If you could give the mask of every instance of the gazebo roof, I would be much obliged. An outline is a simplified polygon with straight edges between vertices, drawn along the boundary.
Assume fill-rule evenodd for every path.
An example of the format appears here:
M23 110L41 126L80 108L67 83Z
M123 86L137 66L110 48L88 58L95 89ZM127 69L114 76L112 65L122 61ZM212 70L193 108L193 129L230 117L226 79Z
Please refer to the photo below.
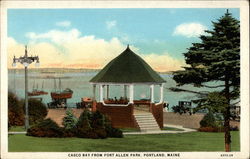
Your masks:
M90 82L95 83L162 83L167 82L157 73L140 57L133 52L128 46L122 53L111 61L94 77L90 80Z

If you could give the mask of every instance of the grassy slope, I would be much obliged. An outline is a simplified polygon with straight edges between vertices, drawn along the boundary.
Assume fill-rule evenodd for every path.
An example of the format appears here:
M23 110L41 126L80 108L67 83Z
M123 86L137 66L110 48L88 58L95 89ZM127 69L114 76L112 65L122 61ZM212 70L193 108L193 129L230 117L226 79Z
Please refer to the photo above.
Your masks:
M120 152L147 151L179 151L183 152L188 151L224 151L224 133L216 133L194 132L191 133L175 134L168 134L146 135L127 135L123 138L94 139L70 138L43 138L31 137L23 135L9 135L9 151L14 152L20 152L24 151L29 152L35 151L46 152L89 152L93 151L100 152L100 151L105 152L113 151L115 152L122 151ZM239 132L232 132L232 151L240 151L239 136Z

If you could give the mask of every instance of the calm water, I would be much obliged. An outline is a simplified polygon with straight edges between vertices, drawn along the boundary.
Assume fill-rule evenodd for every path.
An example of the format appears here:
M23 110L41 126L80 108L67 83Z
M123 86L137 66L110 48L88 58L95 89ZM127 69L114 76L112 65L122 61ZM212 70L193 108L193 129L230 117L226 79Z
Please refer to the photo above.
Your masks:
M82 97L92 97L92 86L88 81L98 73L94 72L82 72L80 73L68 73L60 74L60 76L69 77L61 79L62 89L69 88L73 90L73 97L67 101L70 107L75 107L75 102L80 102ZM172 75L161 74L162 78L163 78L167 81L164 86L164 101L169 103L169 107L171 112L171 107L178 104L178 101L182 100L185 101L189 101L197 98L196 94L185 92L171 92L168 88L172 87L176 87L176 82L172 79ZM29 91L32 91L33 85L37 85L40 90L44 82L44 88L43 90L48 92L48 95L38 96L43 98L43 102L46 104L51 101L50 92L54 90L54 79L44 78L46 74L30 72L28 80ZM16 92L20 98L24 98L24 72L14 73L13 71L8 74L9 79L8 86L10 91ZM140 86L135 86L134 90L135 99L150 98L150 90L149 86L142 85ZM119 86L110 86L110 97L116 97L119 99L123 94L123 87ZM205 88L197 88L190 85L187 85L179 88L186 89L197 91L209 91ZM159 94L160 90L159 86L155 86L155 101L159 101ZM98 100L99 98L98 86L96 90Z

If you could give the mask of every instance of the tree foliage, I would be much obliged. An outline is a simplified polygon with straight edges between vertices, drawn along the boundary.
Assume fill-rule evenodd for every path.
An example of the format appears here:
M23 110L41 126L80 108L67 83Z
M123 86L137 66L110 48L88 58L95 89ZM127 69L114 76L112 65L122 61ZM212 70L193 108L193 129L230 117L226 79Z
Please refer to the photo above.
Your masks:
M63 129L58 126L56 122L55 122L49 118L44 120L43 120L29 128L27 132L27 136L46 137L63 137Z
M200 122L200 126L203 127L216 127L217 126L216 123L215 118L212 112L208 112L203 118Z
M211 31L206 30L207 35L200 35L201 43L193 43L193 46L189 48L187 53L184 53L186 63L190 65L190 67L185 67L185 71L179 71L174 73L174 80L180 85L189 84L193 84L196 86L201 86L210 87L204 84L205 83L211 81L227 81L231 89L230 97L238 97L239 93L240 79L240 28L239 21L233 18L230 13L227 13L219 19L218 22L213 22L214 29ZM223 88L225 93L225 84L215 86Z
M63 125L65 129L69 130L77 127L76 126L78 120L74 115L71 109L67 109L69 110L66 110L66 115L63 119Z
M90 114L90 112L86 110L84 110L84 111L80 116L78 121L76 125L76 132L78 137L80 137L87 138L91 136L92 127L91 127L89 118Z
M94 112L90 112L86 110L80 115L79 120L77 124L76 133L76 134L78 137L87 138L99 138L116 137L120 138L123 137L122 131L118 129L112 127L110 120L108 120L108 118L98 111Z
M184 53L186 64L190 65L183 68L186 70L175 72L173 78L179 85L190 84L200 87L217 88L222 88L216 101L216 94L210 94L205 98L201 99L196 110L206 108L214 111L218 111L222 113L224 118L225 136L225 145L226 151L229 151L230 144L231 140L230 131L230 126L229 124L231 115L230 112L230 105L232 100L239 98L240 78L240 25L238 20L232 17L231 13L227 12L223 16L219 18L217 22L213 22L213 30L206 30L206 35L201 35L200 37L201 43L193 43L186 53ZM209 85L209 83L214 81L221 81L219 85L213 86Z
M48 111L46 105L39 100L35 99L29 99L28 102L28 107L29 119L29 123L32 125L38 123L44 119L47 115ZM24 100L22 100L23 109L25 112L25 105Z
M22 104L21 106L20 101L14 93L10 92L8 94L8 127L15 126L20 126L24 125L24 112L22 108Z
M196 106L198 107L194 108L194 112L197 112L199 110L207 110L208 112L217 113L224 113L226 110L227 105L225 96L224 96L219 92L211 92L204 96L204 97L197 100L192 101L198 105Z

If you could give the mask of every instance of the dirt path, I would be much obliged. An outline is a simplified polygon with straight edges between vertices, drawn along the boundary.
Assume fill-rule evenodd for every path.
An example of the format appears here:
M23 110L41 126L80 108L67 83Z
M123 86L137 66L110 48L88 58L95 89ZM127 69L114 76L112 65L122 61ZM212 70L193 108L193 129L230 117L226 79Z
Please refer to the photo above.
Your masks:
M58 109L48 109L48 113L46 117L46 118L50 118L54 121L60 126L62 126L62 122L64 117L65 117L66 109L60 108ZM78 119L80 115L83 111L83 109L78 109L72 108L73 113Z

